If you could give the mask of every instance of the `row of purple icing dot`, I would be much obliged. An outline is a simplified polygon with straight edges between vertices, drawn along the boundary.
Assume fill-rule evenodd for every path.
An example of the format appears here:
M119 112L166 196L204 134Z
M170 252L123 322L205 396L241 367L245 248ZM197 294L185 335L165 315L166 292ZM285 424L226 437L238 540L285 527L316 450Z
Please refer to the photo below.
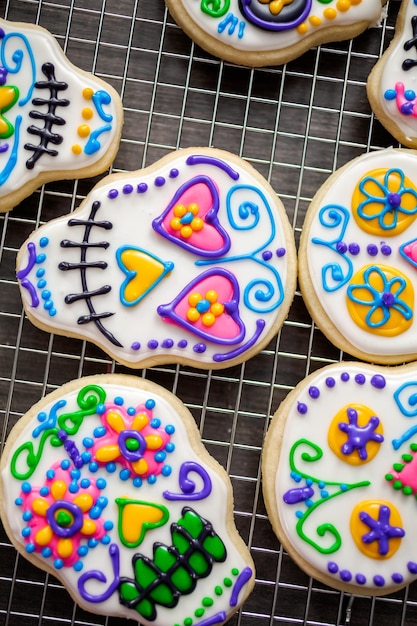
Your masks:
M268 261L273 257L273 252L269 250L265 250L262 254L262 256L263 260ZM281 247L276 250L276 254L278 258L284 257L286 253L286 249L282 247Z
M122 193L125 195L129 195L134 192L135 188L132 184L125 184L122 188ZM144 182L137 184L136 189L136 193L145 193L148 189L148 184ZM154 181L154 185L157 187L162 187L166 182L166 178L162 176L157 176ZM110 189L108 193L108 199L116 199L119 195L119 190L115 189ZM175 168L172 168L169 173L169 178L174 179L179 175L179 170Z
M200 354L205 352L207 348L206 344L202 343L198 343L193 346L193 351ZM165 349L169 349L174 347L174 341L168 337L167 339L163 340L160 346ZM152 339L147 342L147 347L151 350L156 350L159 346L159 341ZM177 347L181 349L187 348L188 344L187 340L183 339L177 343ZM131 344L131 349L135 351L139 351L142 347L140 343L136 341Z
M356 256L360 251L360 247L358 243L353 242L348 245L344 241L340 241L336 244L336 248L339 253L344 254L348 251L351 255ZM368 244L366 249L368 254L373 257L377 255L379 251L376 244L370 243L372 244ZM385 256L390 256L392 252L391 247L387 244L381 241L381 245L380 252Z
M328 571L332 574L339 574L340 579L344 582L350 582L354 575L347 569L340 569L336 562L328 562ZM381 587L385 586L385 580L383 576L376 574L373 578L373 582L377 587ZM392 581L398 585L404 581L402 574L395 572L391 575ZM367 580L365 575L358 573L355 576L355 580L357 584L362 585L366 584ZM410 562L407 566L411 573L417 573L417 563Z
M386 380L384 376L380 374L375 374L370 378L370 382L373 387L377 389L383 389L386 385ZM320 395L320 390L317 386L311 385L308 390L308 393L311 399L318 399ZM304 416L308 411L308 405L302 402L297 402L297 412ZM364 385L366 381L366 375L359 373L354 375L354 381L359 385ZM336 379L331 376L325 378L325 384L327 388L332 389L336 384ZM343 382L348 382L352 376L347 372L342 372L339 379Z

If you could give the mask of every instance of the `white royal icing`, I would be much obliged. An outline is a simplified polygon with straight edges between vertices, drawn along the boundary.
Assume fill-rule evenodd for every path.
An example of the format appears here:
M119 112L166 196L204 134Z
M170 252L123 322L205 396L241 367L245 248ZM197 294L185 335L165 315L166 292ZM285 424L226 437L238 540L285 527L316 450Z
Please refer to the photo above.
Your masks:
M109 152L113 153L121 132L122 112L119 96L113 88L91 75L78 69L67 60L56 40L43 28L0 20L0 200L15 192L38 176L52 171L64 172L68 178L72 172L94 165Z
M199 454L190 441L190 432L178 413L180 402L153 383L141 390L126 377L116 375L111 382L100 384L100 378L79 380L75 390L63 390L42 406L13 441L1 472L4 495L2 506L11 532L21 551L37 558L37 565L53 570L80 605L93 612L139 620L145 625L170 626L177 623L220 624L236 610L248 592L247 586L253 575L253 565L249 553L235 531L229 534L231 501L226 475L201 446ZM164 567L169 574L165 580L157 573L155 577L160 584L147 587L142 569L137 583L143 585L142 598L147 605L144 613L138 600L140 593L137 588L130 596L121 591L123 579L131 591L135 577L132 563L135 555L143 555L152 569L154 562L162 570L167 561L158 560L154 551L158 543L167 546L178 562L178 553L170 547L176 545L181 553L181 545L173 544L172 528L184 515L183 507L188 507L210 524L209 535L218 534L226 549L227 555L211 550L210 540L202 546L208 549L207 564L195 575L199 567L191 554L202 549L198 539L182 566L194 580L194 591L186 580L181 591L176 566ZM146 441L146 451L141 447L138 454L149 461L159 454L158 469L141 479L129 457L135 450L128 441L142 444ZM96 460L100 450L110 445L118 449L110 465ZM66 527L73 550L61 558L57 551ZM102 529L99 536L79 530L78 517L85 524L94 524ZM142 413L151 425L136 427L130 421ZM92 499L83 508L79 496L85 497L92 481L94 485ZM170 608L169 594L160 592L164 584L170 585L176 599ZM50 445L54 435L66 440L63 446ZM69 514L69 520L53 524L60 513ZM111 420L111 410L118 415L123 427L118 430L116 420ZM154 605L155 614L149 618L145 616L148 605ZM121 595L134 603L129 607L120 602ZM39 531L46 527L46 534L42 547ZM153 442L162 433L163 445ZM36 507L33 494L41 501ZM34 451L35 457L30 457L29 448ZM63 420L65 413L74 416ZM52 467L54 475L48 479ZM127 513L127 505L134 508Z
M319 370L292 395L280 445L277 473L264 475L264 480L273 481L276 500L276 511L286 539L285 544L295 550L296 555L318 570L317 576L336 586L351 585L349 590L356 594L382 594L412 582L417 577L417 545L415 539L415 493L417 486L415 479L416 452L410 449L417 441L415 394L417 387L417 370L408 366L390 370L352 363L342 363ZM355 417L347 418L346 408L360 404L370 409L364 421L358 423L367 435L353 443L358 430L353 428L349 441L354 444L342 454L341 447L348 442L348 433L339 429L338 423L355 424ZM361 526L358 520L358 511L366 510L366 501L377 502L376 508ZM336 455L329 443L332 427L341 437ZM371 455L370 441L380 428L383 439L372 443L375 447ZM393 523L395 510L400 514L401 522ZM389 507L390 514L380 508L380 501ZM377 551L372 556L363 552L369 548ZM277 446L272 436L267 442L269 446ZM343 417L332 423L341 408ZM384 521L400 530L393 530L383 525ZM276 420L282 418L278 409ZM398 550L392 554L395 542ZM350 463L355 456L357 464Z
M295 290L295 250L291 231L284 211L278 208L272 189L261 184L240 160L227 161L226 152L188 149L164 160L158 169L140 171L103 181L87 198L80 211L51 222L35 232L23 246L18 262L18 276L25 307L33 320L63 334L76 334L96 343L119 360L137 367L148 359L160 358L164 361L189 360L202 367L225 366L244 359L247 351L265 344L277 332L276 321L280 315L284 319ZM186 238L169 231L174 207L181 202L198 205L191 237ZM194 306L189 301L189 296L199 292L203 301L197 319L188 320L186 312ZM203 315L214 310L216 314L206 326ZM189 211L183 220L186 228L193 217ZM211 289L215 292L211 303L204 298ZM136 256L131 265L128 255ZM82 263L90 263L84 270Z
M320 200L315 202L305 219L309 226L304 227L301 251L306 254L307 266L302 268L312 285L315 295L335 328L351 344L349 348L354 355L359 351L361 358L383 358L388 356L400 363L403 355L412 356L417 353L416 333L415 298L417 291L417 268L414 242L417 238L417 181L416 177L417 155L411 151L387 149L364 155L353 161L337 176L333 178L323 194L319 192ZM389 226L373 234L364 231L353 218L352 209L358 206L352 200L354 190L361 180L372 177L372 172L382 168L382 177L396 170L389 187L384 187L383 183L374 184L370 179L365 184L365 190L369 195L361 198L373 208L367 210L375 215L373 222L377 225L379 219ZM357 289L354 274L367 266L379 267L383 265L400 272L406 277L409 287L414 294L407 307L403 307L405 293L397 282L386 279L385 292L392 294L384 297L384 287L381 279L372 293ZM349 292L353 287L354 298L371 300L368 308L364 308L362 316L369 314L371 322L379 323L385 314L388 323L380 325L381 332L372 332L369 324L358 325L351 316L347 304L351 299ZM401 322L407 320L408 325L399 333L383 334L396 308L400 309ZM399 228L390 226L392 217L400 219L405 210L410 217L410 222L403 232L396 234ZM397 193L397 208L389 205L390 192ZM325 334L328 328L317 319ZM408 178L409 186L404 176Z

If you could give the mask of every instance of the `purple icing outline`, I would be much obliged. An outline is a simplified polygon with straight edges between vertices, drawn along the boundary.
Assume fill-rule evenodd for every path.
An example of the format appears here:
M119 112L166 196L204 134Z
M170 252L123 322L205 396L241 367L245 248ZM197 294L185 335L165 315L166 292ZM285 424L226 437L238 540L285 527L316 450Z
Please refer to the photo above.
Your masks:
M239 575L233 587L232 592L229 603L230 607L236 607L238 602L238 597L241 591L245 584L249 581L252 576L252 569L249 567L245 567Z
M226 613L223 611L221 611L212 616L201 621L195 623L194 626L214 626L218 624L223 624L227 617Z
M232 359L238 356L250 348L256 343L263 331L266 325L265 320L259 318L256 322L256 329L254 335L246 342L234 350L223 354L217 353L213 355L213 361L217 362L221 362Z
M20 280L27 277L32 270L36 262L37 255L35 243L31 242L27 243L28 256L29 256L27 264L25 268L19 270L16 274L17 278Z
M190 155L186 160L186 165L195 165L206 164L214 166L219 168L222 170L234 180L237 181L240 177L239 173L232 168L229 164L222 160L215 157L210 156L206 155Z
M244 15L250 22L263 29L273 31L284 31L296 28L299 24L303 22L310 12L312 5L312 0L306 0L306 6L305 8L297 19L288 22L278 23L269 22L260 18L251 10L250 6L253 1L259 1L257 0L241 0L240 6Z
M211 494L212 488L212 483L209 475L205 468L198 463L193 461L186 461L180 466L178 482L182 493L179 494L168 491L164 491L162 495L166 500L175 501L193 501L205 499ZM193 472L199 475L203 482L203 488L199 491L195 492L196 485L194 481L188 478L189 472Z
M119 549L116 544L111 544L109 548L109 553L111 561L114 577L108 588L102 594L93 595L85 590L85 586L86 582L92 579L103 583L107 583L107 579L104 573L100 570L91 570L82 574L78 580L77 586L81 597L85 600L92 603L100 603L110 598L117 589L120 581L120 558Z
M215 258L226 254L229 250L231 246L231 241L229 236L221 225L217 215L220 207L219 193L212 179L204 175L199 175L189 180L179 187L163 213L152 221L152 226L153 230L171 242L190 252L206 258ZM181 196L189 189L197 184L206 184L209 189L213 199L213 205L205 215L203 219L204 222L213 226L219 233L223 240L223 245L219 248L215 250L204 250L186 241L172 235L165 229L163 223L168 214L178 202Z
M157 312L162 318L166 317L178 325L184 328L193 334L213 343L223 345L234 345L241 342L245 338L246 330L244 324L239 315L238 309L238 305L240 298L240 291L238 282L235 276L227 270L223 268L212 268L199 275L187 284L171 302L157 307ZM224 304L225 310L232 318L239 328L239 332L237 336L229 339L214 336L210 333L195 327L192 323L176 314L175 308L180 302L194 287L207 278L213 276L222 276L229 280L233 286L234 299Z

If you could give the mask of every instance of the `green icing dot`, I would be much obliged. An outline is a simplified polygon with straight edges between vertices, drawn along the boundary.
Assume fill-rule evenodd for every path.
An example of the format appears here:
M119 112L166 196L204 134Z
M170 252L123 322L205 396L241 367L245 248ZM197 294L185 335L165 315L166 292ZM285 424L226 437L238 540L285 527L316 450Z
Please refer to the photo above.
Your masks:
M200 608L196 610L194 614L195 616L195 617L199 618L203 616L205 611L203 608Z
M406 486L405 488L404 486L403 493L406 495L411 495L413 492L412 488L410 486Z
M232 575L237 576L239 573L239 569L237 568L233 568L231 571Z
M211 607L214 603L213 599L209 597L204 597L202 601L202 605L205 607Z
M388 472L385 476L385 479L388 481L392 481L393 479L393 475L389 473Z
M224 593L223 592L222 587L221 587L217 585L214 590L215 595L220 596ZM416 497L417 499L417 494Z
M125 442L125 444L126 448L130 451L136 451L140 446L139 442L137 439L133 438L128 438Z
M224 578L223 582L225 587L231 587L233 584L231 579L227 577L225 578Z
M397 480L393 483L393 488L397 490L400 490L402 487L401 481Z
M189 617L184 620L184 626L192 626L192 622L193 622L192 618Z
M56 517L56 521L60 527L67 527L71 525L73 521L73 518L71 514L64 510L60 510L57 515Z

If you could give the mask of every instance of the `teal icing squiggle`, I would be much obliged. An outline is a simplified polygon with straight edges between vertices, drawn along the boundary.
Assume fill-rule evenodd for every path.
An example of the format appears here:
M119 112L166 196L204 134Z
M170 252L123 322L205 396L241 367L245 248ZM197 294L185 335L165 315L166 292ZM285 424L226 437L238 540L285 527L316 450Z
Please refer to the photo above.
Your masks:
M331 523L325 523L318 525L316 529L317 535L321 538L329 535L333 537L333 542L326 547L320 544L306 534L303 527L308 518L324 503L347 492L357 488L366 487L370 485L370 481L363 481L351 484L334 481L329 481L319 478L314 477L309 474L299 470L295 460L295 454L301 446L305 446L313 452L305 451L301 453L301 460L307 463L313 463L321 459L323 455L322 449L316 444L303 438L296 441L291 448L289 455L289 463L292 475L297 475L297 478L304 478L311 484L316 483L318 492L321 493L324 486L327 492L330 485L339 489L333 493L328 493L315 502L311 500L307 509L302 515L300 515L296 524L296 530L301 539L323 554L330 554L336 552L340 547L342 543L342 539L340 534L336 527Z
M252 252L245 254L226 257L219 259L207 259L195 261L197 266L239 261L246 260L251 261L261 266L268 274L272 274L273 278L255 278L246 285L243 294L243 300L246 307L253 312L263 314L271 312L280 306L284 297L284 290L281 277L277 269L272 265L257 256L271 244L276 235L276 227L273 213L266 197L260 189L250 185L236 185L230 188L226 198L226 207L227 215L230 225L234 230L243 231L254 231L260 226L264 227L263 213L267 215L269 222L269 234L266 240ZM233 201L236 194L243 191L253 193L258 197L259 203L246 199L234 206ZM271 303L268 307L257 305ZM261 212L261 206L267 211Z
M402 415L407 418L412 418L417 417L417 381L411 381L403 384L395 390L393 397L396 404ZM397 438L392 440L392 445L394 450L398 450L401 446L417 433L417 423L409 428L401 435Z
M4 168L0 173L0 187L7 181L17 162L17 157L19 144L20 134L20 127L22 120L22 115L17 115L15 125L14 140L12 149L8 160Z
M319 220L322 226L329 229L336 229L339 231L338 236L329 241L324 240L314 236L311 241L314 244L324 246L336 254L339 262L335 262L326 264L322 267L322 283L324 290L331 293L337 291L349 281L353 273L353 265L350 259L337 249L337 244L342 241L350 218L349 212L345 207L337 205L327 205L322 207L319 213ZM346 267L342 268L341 260Z
M100 141L99 143L98 138L102 133L111 131L113 127L109 124L107 124L91 132L90 136L86 145L84 151L87 155L91 155L100 150L101 146Z
M15 38L22 40L26 48L29 57L31 69L32 77L26 96L19 101L19 106L23 106L31 99L36 79L36 67L34 55L29 41L26 36L21 33L14 32L10 32L3 37L1 44L1 62L8 72L15 75L21 71L24 54L23 50L18 49L13 52L11 59L14 64L13 66L8 63L6 59L6 50L5 50L7 43Z

